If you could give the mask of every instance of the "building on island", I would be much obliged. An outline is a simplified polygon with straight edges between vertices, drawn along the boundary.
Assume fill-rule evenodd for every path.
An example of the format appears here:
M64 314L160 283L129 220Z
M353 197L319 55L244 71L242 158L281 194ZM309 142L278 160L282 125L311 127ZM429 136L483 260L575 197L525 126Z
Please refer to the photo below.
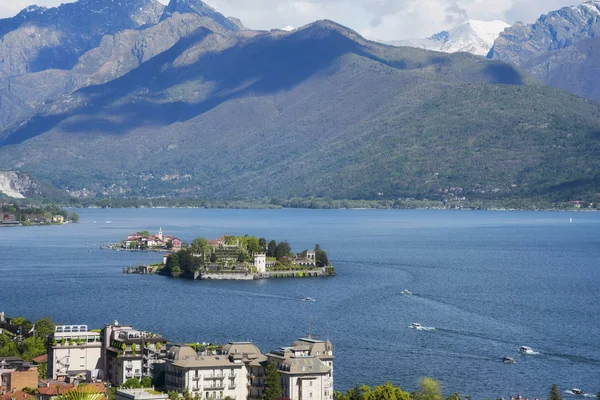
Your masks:
M146 232L141 232L130 234L124 242L122 242L122 247L128 249L164 249L176 251L181 250L181 239L168 235L163 234L162 228L160 228L158 233L153 235Z
M161 336L150 332L136 330L132 326L120 325L116 322L105 325L103 332L103 366L105 373L105 379L113 385L120 385L130 378L140 378L147 376L154 378L157 364L161 364L166 355L167 340Z
M35 388L38 384L38 375L37 368L28 362L18 357L0 357L0 391L3 392L20 391L27 387Z
M296 257L291 260L294 265L297 265L305 267L315 267L316 265L316 252L314 251L308 250L304 254L300 254L296 255Z
M254 254L253 258L252 263L255 268L257 273L264 273L266 272L267 262L266 254L262 253L258 253L260 254Z
M86 377L93 379L102 379L102 352L101 333L88 331L87 325L57 325L54 334L48 337L48 377L55 380L62 380L73 379L77 377L87 379Z

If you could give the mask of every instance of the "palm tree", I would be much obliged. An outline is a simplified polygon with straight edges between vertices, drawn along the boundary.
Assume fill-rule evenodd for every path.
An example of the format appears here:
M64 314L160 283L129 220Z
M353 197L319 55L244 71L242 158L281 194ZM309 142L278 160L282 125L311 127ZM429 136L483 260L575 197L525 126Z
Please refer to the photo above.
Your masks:
M81 386L67 392L62 395L56 397L55 400L100 400L104 399L104 394L96 392L92 388Z

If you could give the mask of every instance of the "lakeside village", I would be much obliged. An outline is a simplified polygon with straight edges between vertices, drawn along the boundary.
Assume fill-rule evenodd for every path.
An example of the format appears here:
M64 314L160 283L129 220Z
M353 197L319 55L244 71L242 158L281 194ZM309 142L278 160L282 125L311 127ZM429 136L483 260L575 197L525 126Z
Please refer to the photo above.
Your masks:
M284 241L278 243L274 240L268 241L264 238L258 238L254 236L224 236L214 240L208 240L204 238L196 238L189 246L176 237L164 235L161 227L156 235L145 231L132 234L118 244L107 246L114 250L168 251L172 253L164 254L162 263L125 268L123 273L136 274L154 274L198 280L251 280L275 278L310 277L320 277L335 276L336 268L329 264L327 253L317 244L314 249L294 254L288 242Z
M2 203L0 206L0 227L30 226L49 225L59 225L67 223L75 223L79 222L79 215L75 212L68 213L56 206L52 206L34 207L35 206L20 207L15 204Z
M415 392L410 393L388 382L379 386L358 385L344 393L334 391L334 364L333 345L329 339L322 340L309 333L306 337L295 340L292 344L264 354L253 342L231 342L221 345L207 343L173 344L161 335L114 322L99 329L89 330L87 325L55 325L47 316L33 323L21 317L5 318L4 313L0 313L0 400L444 400L464 400L457 392L444 398L440 382L432 378L422 378ZM553 384L548 400L563 400L558 387ZM579 389L573 389L567 393L577 396L588 396ZM530 400L518 394L510 400ZM471 400L471 395L463 398Z
M121 325L116 321L98 330L89 330L87 325L52 325L52 330L45 335L35 332L35 325L29 332L30 337L23 339L15 322L17 318L1 322L0 347L0 400L53 400L80 388L90 392L103 394L97 400L108 398L119 400L163 400L179 398L201 400L266 400L289 399L334 400L334 356L331 342L310 336L296 340L291 345L263 354L253 342L232 342L222 345L199 343L188 345L171 343L161 335L136 329L129 325ZM26 341L41 343L43 354L27 361L19 356L16 343L17 336ZM12 356L1 356L10 353L11 342L15 351Z

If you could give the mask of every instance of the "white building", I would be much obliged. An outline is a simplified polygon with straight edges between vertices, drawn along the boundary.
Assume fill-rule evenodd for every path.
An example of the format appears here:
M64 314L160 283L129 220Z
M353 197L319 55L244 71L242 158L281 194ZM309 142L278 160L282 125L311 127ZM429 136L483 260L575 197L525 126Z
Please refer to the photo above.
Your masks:
M256 268L258 273L265 273L266 271L266 254L262 253L258 254L255 254L253 258L253 264L255 268Z
M48 338L48 377L57 380L65 380L69 377L83 376L81 377L89 376L101 379L103 377L102 364L102 345L100 333L94 332L89 332L86 325L59 325L55 327L55 333Z
M140 378L147 376L154 378L156 365L161 363L166 354L166 346L167 340L161 336L150 332L136 330L132 326L120 325L115 320L114 324L105 325L103 335L105 379L113 385L120 385L130 378Z
M304 338L296 341L289 347L282 348L278 351L267 354L268 360L276 364L280 373L283 392L283 396L293 400L333 400L333 355L331 342L318 340L311 338Z
M203 399L223 400L227 397L237 400L246 400L248 396L248 388L247 371L241 354L235 355L198 355L194 349L188 346L172 346L167 353L165 369L165 385L167 390L174 390L180 392L186 390L194 396L198 395Z
M153 390L146 388L141 388L137 389L118 389L116 392L116 400L167 400L168 398L167 393L157 392Z

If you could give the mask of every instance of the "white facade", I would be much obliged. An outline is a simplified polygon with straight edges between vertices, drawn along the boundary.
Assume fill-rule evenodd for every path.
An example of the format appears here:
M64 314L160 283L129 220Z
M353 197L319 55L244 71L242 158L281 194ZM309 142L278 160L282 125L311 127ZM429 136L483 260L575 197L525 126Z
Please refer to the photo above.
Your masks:
M92 332L87 332L87 326L83 325L63 325L55 327L55 333L49 338L48 349L48 376L54 379L63 379L68 376L87 375L89 371L93 376L102 377L102 346L100 333Z
M237 400L246 400L248 396L248 385L247 370L241 358L224 355L214 355L202 356L196 355L195 351L187 346L174 346L167 355L165 381L166 389L182 392L187 389L193 396L198 395L203 399L210 399L221 400L227 397Z

